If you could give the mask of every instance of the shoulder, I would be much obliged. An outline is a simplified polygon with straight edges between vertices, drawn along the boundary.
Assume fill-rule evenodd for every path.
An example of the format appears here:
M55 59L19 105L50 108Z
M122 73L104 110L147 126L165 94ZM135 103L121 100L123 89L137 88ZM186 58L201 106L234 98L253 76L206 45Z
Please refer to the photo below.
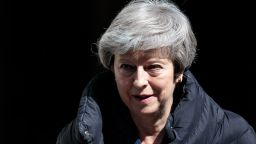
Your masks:
M84 139L89 141L93 139L95 143L98 143L102 141L102 127L103 123L102 118L102 103L105 101L101 98L107 97L109 89L111 85L110 84L113 80L113 78L110 72L103 72L96 74L89 82L85 88L81 97L77 115L77 126L81 135L85 138Z
M113 96L116 92L115 87L115 83L113 73L110 71L104 71L95 75L88 83L84 89L81 98L79 108L79 113L84 113L86 109L87 111L93 108L93 111L96 107L100 107L100 110L102 110L102 106L104 103L104 105L110 101L109 96Z
M244 143L246 142L241 139L245 139L243 138L247 136L246 141L250 141L251 140L255 142L256 142L256 138L255 133L253 129L243 117L238 114L235 113L227 110L224 110L224 114L222 122L220 125L219 129L218 134L221 135L221 141L224 143L232 143L234 142L239 143L240 140L240 143Z
M233 130L242 130L247 128L248 126L248 124L244 118L238 114L230 111L228 110L224 110L224 123L229 124L226 126L231 125Z

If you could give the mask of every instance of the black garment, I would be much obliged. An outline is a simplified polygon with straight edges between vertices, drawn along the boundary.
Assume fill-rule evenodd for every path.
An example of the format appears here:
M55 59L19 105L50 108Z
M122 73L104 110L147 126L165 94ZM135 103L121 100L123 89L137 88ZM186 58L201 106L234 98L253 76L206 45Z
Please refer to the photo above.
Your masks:
M169 117L165 128L166 132L165 143L174 144L256 144L256 136L252 127L240 116L232 112L222 109L219 105L215 103L213 99L206 94L194 77L191 72L187 71L184 74L184 81L176 87L174 94L174 102L171 113ZM90 82L83 93L80 103L77 117L60 132L57 140L57 144L76 144L81 143L104 144L133 144L138 138L137 130L131 118L128 110L119 97L113 75L111 72L106 72L98 75Z

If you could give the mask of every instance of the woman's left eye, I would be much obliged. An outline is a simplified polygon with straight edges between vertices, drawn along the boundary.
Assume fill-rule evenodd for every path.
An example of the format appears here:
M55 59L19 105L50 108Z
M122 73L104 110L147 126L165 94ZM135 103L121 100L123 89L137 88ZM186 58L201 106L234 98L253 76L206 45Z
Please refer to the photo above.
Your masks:
M147 68L145 69L150 70L158 70L162 69L162 66L160 65L154 64L156 65L151 65L147 66Z

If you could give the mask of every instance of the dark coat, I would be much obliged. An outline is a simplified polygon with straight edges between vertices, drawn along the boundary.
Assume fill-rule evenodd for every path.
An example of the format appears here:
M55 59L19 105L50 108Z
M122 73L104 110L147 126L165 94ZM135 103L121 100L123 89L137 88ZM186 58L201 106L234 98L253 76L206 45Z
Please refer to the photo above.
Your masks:
M166 132L163 143L176 144L256 144L256 136L252 127L239 115L223 109L210 97L206 93L198 83L190 71L186 71L184 74L184 78L183 83L177 85L174 94L174 103L172 107L172 111L169 117L165 128ZM57 144L76 144L81 143L104 144L133 144L138 138L136 128L131 118L128 110L121 101L117 92L113 74L109 72L106 72L98 75L90 81L82 95L78 112L77 117L66 126L62 130L59 134L57 140Z

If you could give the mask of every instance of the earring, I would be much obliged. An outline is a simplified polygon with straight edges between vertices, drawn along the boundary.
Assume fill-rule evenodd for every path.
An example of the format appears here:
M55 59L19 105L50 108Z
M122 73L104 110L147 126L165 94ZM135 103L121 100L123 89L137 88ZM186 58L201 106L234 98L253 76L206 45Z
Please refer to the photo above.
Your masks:
M181 83L183 79L183 75L182 73L179 77L178 83L179 81Z

